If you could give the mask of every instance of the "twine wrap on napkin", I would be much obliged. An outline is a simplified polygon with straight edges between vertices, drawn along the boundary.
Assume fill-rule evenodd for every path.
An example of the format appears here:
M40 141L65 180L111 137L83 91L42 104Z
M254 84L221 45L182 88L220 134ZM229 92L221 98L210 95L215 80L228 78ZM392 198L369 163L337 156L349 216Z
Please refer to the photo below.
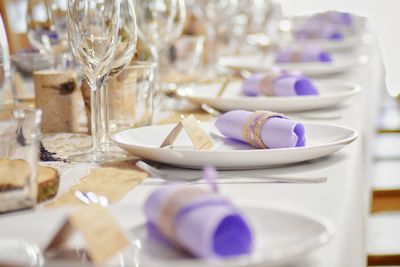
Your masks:
M300 73L294 72L288 72L279 68L274 68L269 71L262 73L254 73L248 78L243 81L242 88L243 94L247 96L257 96L261 95L272 96L286 96L309 95L318 95L318 90L310 80L310 79L306 77Z
M311 62L331 62L332 60L330 53L317 48L311 47L303 47L301 48L288 48L280 50L276 55L275 62L280 63L290 63Z
M261 130L262 126L266 121L267 120L272 117L280 117L282 118L283 116L276 113L265 111L256 111L251 114L246 121L243 128L243 136L246 142L250 144L255 147L265 148L264 149L268 148L263 141L261 135Z
M176 185L166 185L161 187L150 195L145 202L144 211L149 223L149 229L161 234L169 241L179 248L187 251L196 257L209 258L240 255L251 252L253 243L252 231L244 218L231 203L225 198L204 188L198 187L187 186L175 184Z
M216 128L225 136L235 140L247 143L257 148L280 148L301 147L305 145L305 130L302 124L292 121L283 115L264 111L251 112L242 110L235 110L226 113L220 116L215 123Z

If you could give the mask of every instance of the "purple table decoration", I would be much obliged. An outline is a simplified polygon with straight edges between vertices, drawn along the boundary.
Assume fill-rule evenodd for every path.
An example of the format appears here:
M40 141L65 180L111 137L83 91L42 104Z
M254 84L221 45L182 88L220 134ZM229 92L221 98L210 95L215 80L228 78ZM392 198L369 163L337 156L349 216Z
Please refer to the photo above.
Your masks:
M300 48L286 48L279 51L278 52L275 59L275 62L280 63L290 63L311 62L322 62L327 63L332 61L330 53L322 50L318 48L310 47L304 47Z
M308 22L298 28L294 33L295 38L299 40L316 39L326 39L330 40L335 41L343 40L344 36L344 34L342 30L338 26L326 23Z
M318 13L314 15L310 18L310 21L318 22L322 22L339 25L346 26L351 26L353 23L353 18L352 14L346 12L338 11L325 11L327 12Z
M251 253L253 246L253 236L252 231L245 219L239 212L235 206L227 199L216 193L203 187L193 186L189 186L178 184L167 184L154 191L147 199L144 206L144 211L149 223L149 228L157 231L167 240L178 248L183 249L195 257L204 258L218 258L236 256Z
M244 79L242 86L242 90L244 95L249 96L257 96L261 95L270 96L297 96L314 95L318 95L318 90L311 81L311 80L300 73L296 72L289 72L282 70L278 68L274 68L266 72L252 74L249 78Z
M295 122L282 115L266 111L260 111L252 112L241 110L236 110L225 113L219 116L215 123L216 128L225 136L239 141L247 143L257 148L270 148L268 149L301 147L305 146L306 141L305 136L305 128L301 123Z

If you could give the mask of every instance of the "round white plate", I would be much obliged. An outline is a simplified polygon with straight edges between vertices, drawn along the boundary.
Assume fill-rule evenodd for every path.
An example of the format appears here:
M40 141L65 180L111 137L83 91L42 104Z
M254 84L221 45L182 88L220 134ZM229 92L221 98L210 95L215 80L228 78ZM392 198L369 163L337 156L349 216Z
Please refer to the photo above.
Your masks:
M218 62L223 67L238 70L245 69L253 72L269 70L273 66L277 66L289 71L299 71L308 76L324 76L342 73L368 62L368 57L364 55L362 56L350 56L348 55L332 54L332 62L319 62L285 63L274 63L272 56L252 55L238 55L221 57Z
M319 96L303 96L285 97L275 96L271 97L263 96L254 97L244 96L242 93L242 81L234 81L229 84L220 98L216 96L222 83L205 84L201 85L193 85L189 87L180 89L176 92L179 96L190 101L201 105L204 103L216 109L223 111L228 111L238 109L248 110L252 111L257 110L269 110L277 112L293 112L326 108L338 105L350 97L360 92L362 88L358 85L346 82L336 81L313 82L320 92Z
M223 137L211 122L207 123L201 123L202 129L209 133L214 143L214 147L210 150L196 150L185 132L181 132L172 147L159 148L159 147L175 125L165 125L151 126L127 130L116 134L111 138L115 143L122 148L133 154L143 158L172 165L190 168L201 168L207 165L212 165L220 169L244 169L259 168L277 165L290 164L314 159L328 155L342 148L353 141L357 138L357 132L353 129L337 126L315 123L303 122L306 132L307 146L298 148L268 149L255 149L248 145L241 142L237 142Z
M171 266L175 267L180 266L185 267L220 266L275 266L285 264L292 263L298 260L306 254L326 244L333 237L334 229L332 223L326 219L314 215L310 215L302 212L285 210L273 208L260 208L249 207L241 209L251 224L254 234L255 240L255 244L253 252L247 256L229 258L222 260L214 260L208 261L192 258L160 242L158 239L151 236L146 225L139 226L130 231L130 236L134 241L135 244L140 244L138 255L141 263L145 266L149 266L156 267L160 266L167 267Z

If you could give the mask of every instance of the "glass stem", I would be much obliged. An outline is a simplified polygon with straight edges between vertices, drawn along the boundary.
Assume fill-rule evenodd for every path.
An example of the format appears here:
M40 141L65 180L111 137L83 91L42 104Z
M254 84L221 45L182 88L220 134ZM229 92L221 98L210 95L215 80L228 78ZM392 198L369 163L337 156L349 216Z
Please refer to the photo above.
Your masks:
M102 89L100 83L96 83L96 88L91 87L91 120L92 142L92 152L94 152L95 156L96 157L97 157L96 152L101 152L101 142L103 129L102 124L102 111L103 113L102 107L104 107L102 100L101 93Z
M155 77L154 78L155 82L153 107L153 110L157 110L160 107L162 94L161 93L161 81L160 60L159 48L155 45L149 45L150 49L153 56L156 64L155 73L154 72Z
M103 124L102 127L101 145L103 146L107 146L110 144L109 139L109 102L108 100L109 96L107 79L101 90L101 103L103 103L101 110L102 114L101 115L101 120Z

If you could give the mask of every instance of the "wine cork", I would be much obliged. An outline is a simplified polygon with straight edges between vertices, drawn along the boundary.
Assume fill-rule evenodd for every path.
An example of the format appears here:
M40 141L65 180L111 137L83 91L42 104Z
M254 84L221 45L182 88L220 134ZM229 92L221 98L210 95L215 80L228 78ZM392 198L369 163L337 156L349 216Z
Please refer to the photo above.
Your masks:
M76 72L72 71L45 70L41 71L37 71L33 74L35 89L35 98L36 108L43 110L41 128L43 133L58 132L75 132L79 131L79 121L80 111L79 106L82 101L82 97L78 90L77 81L77 76Z

